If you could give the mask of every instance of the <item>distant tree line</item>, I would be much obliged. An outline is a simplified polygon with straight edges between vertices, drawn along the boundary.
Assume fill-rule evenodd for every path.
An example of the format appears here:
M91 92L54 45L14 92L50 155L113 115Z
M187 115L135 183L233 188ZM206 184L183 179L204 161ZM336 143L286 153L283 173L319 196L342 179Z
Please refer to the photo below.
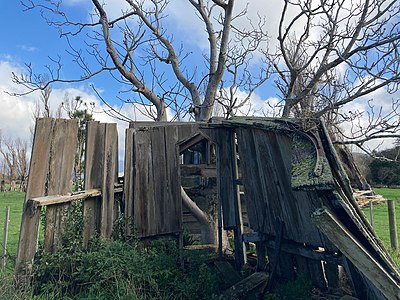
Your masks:
M13 140L9 139L5 139L2 135L0 130L0 192L9 191L13 191L17 190L25 192L28 173L27 143L19 139Z
M400 186L400 160L399 162L400 154L400 142L397 141L394 147L380 151L375 153L376 158L372 160L369 164L369 171L368 178L372 185L383 185L388 187L395 186Z

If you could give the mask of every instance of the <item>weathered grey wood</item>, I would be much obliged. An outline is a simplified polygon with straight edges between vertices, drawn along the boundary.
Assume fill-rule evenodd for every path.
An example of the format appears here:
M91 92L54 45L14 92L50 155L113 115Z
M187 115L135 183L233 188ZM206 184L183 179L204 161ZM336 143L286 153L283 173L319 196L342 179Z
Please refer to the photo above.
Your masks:
M126 232L130 237L134 232L134 222L133 218L134 214L134 191L135 167L133 164L135 155L134 146L134 133L135 129L131 128L126 129L125 146L124 174L124 190L123 199L125 207L124 209L124 213L126 220Z
M51 194L62 194L70 192L71 184L71 177L77 139L78 124L77 120L56 120L47 118L37 120L31 158L29 177L22 218L18 251L16 262L16 273L19 274L30 270L32 261L36 251L41 210L40 207L33 212L30 209L28 201L30 199ZM60 230L57 234L62 234L62 225ZM65 139L69 139L67 143Z
M322 120L319 129L320 138L323 143L324 149L337 185L336 190L340 197L335 197L335 210L340 211L339 215L343 218L342 222L346 223L346 226L352 234L357 235L361 244L368 249L373 257L380 262L387 272L395 274L394 275L400 282L400 272L390 255L387 252L381 240L377 237L375 232L354 198L350 184L337 155L330 139L329 134Z
M225 292L223 294L220 298L221 299L231 300L236 299L242 299L251 292L258 290L260 291L267 282L269 278L267 274L260 272L256 272L236 284L230 288Z
M50 145L49 172L47 186L47 195L66 194L72 192L72 180L71 175L73 171L77 146L77 129L78 123L76 119L71 122L68 120L55 119L54 124L53 133ZM68 203L46 207L46 222L44 248L49 251L54 252L58 250L61 245L62 237L65 227L65 216L69 206ZM56 216L54 221L50 215Z
M275 240L275 245L273 254L270 257L271 263L270 274L270 278L266 289L269 291L272 287L276 278L277 268L279 263L286 265L289 265L289 268L292 268L292 263L290 263L286 261L281 261L286 257L290 257L290 255L282 255L281 250L282 246L282 242L284 231L284 222L277 220L276 219L277 232L276 230L277 234ZM258 257L257 264L257 266L259 266L259 262L261 259L264 265L265 257L259 258L261 257ZM262 243L263 248L265 249L265 245L266 244ZM258 251L257 254L258 256Z
M67 203L79 200L84 200L87 198L96 197L101 195L101 190L97 189L91 189L89 190L82 191L71 193L69 194L71 195L53 195L49 196L37 197L30 199L28 199L29 205L32 209L33 210L39 206L46 206L56 204L60 204Z
M182 202L180 196L179 167L179 151L177 147L180 133L180 128L183 133L185 126L164 126L136 127L136 129L127 129L127 145L125 165L124 197L125 205L125 213L128 218L133 220L136 231L139 237L143 238L157 235L174 234L182 231ZM191 125L188 131L191 132Z
M85 189L101 189L101 198L93 198L87 199L84 203L84 214L85 222L83 234L83 245L86 246L89 240L95 233L99 233L103 238L107 239L111 236L115 214L115 210L114 195L117 178L116 170L118 162L118 136L116 124L104 124L93 121L88 123L87 130L86 149L85 182Z
M312 216L312 220L316 225L343 253L371 282L376 287L389 299L400 299L400 284L393 279L392 274L387 273L386 271L354 237L344 225L339 222L335 216L326 209L322 209L315 212Z
M396 213L394 200L387 200L388 210L389 228L391 247L395 250L399 249L398 248L398 239L397 232L396 217Z
M4 226L3 231L2 250L1 266L1 270L4 270L7 261L6 257L7 251L8 233L9 217L10 208L7 205L5 212Z
M182 200L180 194L181 185L180 180L180 174L179 151L177 144L182 137L179 131L179 127L164 127L165 132L165 136L166 148L165 146L167 164L166 162L166 176L168 184L167 195L167 201L164 206L167 205L169 213L168 218L169 220L168 225L165 231L172 232L182 232ZM190 131L198 130L198 126L191 125ZM175 143L170 143L167 141L176 141Z
M108 239L111 237L113 227L115 206L114 199L114 186L117 181L115 170L118 162L117 150L118 144L118 138L117 125L115 124L106 124L104 135L104 150L102 180L102 184L101 188L102 192L101 211L101 215L100 234L103 238Z

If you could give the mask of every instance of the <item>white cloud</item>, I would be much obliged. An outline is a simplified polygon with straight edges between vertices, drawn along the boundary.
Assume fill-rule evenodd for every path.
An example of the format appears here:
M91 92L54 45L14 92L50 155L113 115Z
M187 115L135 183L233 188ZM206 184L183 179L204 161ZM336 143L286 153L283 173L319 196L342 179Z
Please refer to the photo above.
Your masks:
M31 131L34 126L33 114L35 110L35 106L40 97L40 93L33 93L25 96L15 97L6 92L23 92L22 87L12 83L11 76L12 72L19 74L23 71L19 66L15 65L8 61L3 61L0 61L0 128L3 136L7 138L14 139L19 138L26 141L30 141L33 137ZM92 91L86 88L83 85L75 88L53 89L50 99L50 107L54 114L60 105L65 99L66 94L72 99L79 95L86 103L94 102L95 106L93 114L94 119L101 122L110 123L117 123L119 135L119 155L122 160L124 155L125 129L130 125L125 121L117 120L106 113L105 111L109 110L95 95ZM122 106L112 105L113 109L121 112L121 114L133 120L139 121L150 120L149 118L141 113L142 110L135 109L132 104L126 104Z

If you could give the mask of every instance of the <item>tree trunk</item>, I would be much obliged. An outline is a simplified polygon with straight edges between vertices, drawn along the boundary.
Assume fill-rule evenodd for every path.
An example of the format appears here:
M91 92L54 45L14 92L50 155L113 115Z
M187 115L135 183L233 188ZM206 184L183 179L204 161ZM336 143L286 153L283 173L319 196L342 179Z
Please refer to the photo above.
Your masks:
M190 198L181 186L181 195L183 202L185 206L194 216L201 226L202 242L206 244L217 244L218 240L217 227L217 223L212 216L206 213L198 207L198 205Z

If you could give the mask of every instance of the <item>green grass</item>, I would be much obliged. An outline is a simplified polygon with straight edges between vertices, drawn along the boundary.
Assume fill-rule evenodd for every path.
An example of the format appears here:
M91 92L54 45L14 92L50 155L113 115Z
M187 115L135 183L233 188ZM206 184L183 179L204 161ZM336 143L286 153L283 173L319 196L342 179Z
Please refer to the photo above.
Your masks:
M1 230L0 228L1 236L0 243L2 243L3 237L4 222L5 218L6 207L10 208L9 220L8 235L7 252L10 257L15 258L18 245L19 234L24 196L25 194L21 192L0 192L0 222Z
M378 236L382 241L388 250L398 266L400 267L400 253L399 249L397 252L391 250L390 237L388 215L388 211L387 202L383 202L373 206L373 226L375 231ZM394 200L395 202L396 214L396 218L397 230L399 236L400 234L400 189L384 188L375 188L374 190L376 194L381 194L385 199ZM362 210L370 221L370 208L367 207Z

